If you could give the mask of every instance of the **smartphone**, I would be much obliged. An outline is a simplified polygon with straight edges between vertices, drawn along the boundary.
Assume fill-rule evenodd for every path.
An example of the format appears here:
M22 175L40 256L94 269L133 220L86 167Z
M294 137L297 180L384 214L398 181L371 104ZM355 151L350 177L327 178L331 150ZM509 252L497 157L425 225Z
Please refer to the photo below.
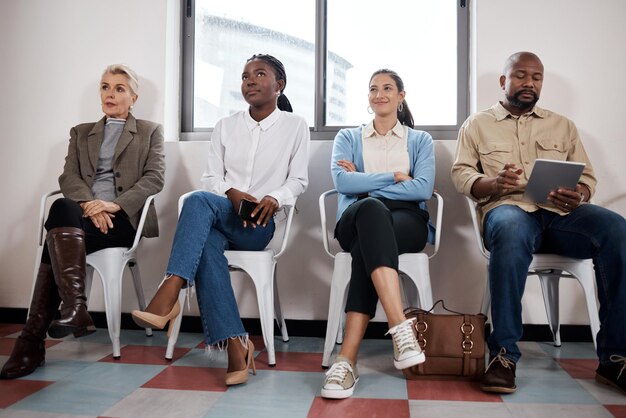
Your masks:
M252 212L256 208L258 204L252 201L245 199L240 200L240 205L238 213L241 218L246 221L255 222L258 220L258 216L255 218L251 217Z

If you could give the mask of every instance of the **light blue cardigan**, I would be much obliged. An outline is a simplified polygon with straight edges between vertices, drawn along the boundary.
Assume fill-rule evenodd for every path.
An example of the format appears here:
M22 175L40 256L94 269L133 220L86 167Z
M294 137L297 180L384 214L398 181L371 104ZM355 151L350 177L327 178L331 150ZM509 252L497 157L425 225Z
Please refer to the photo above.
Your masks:
M394 182L394 173L364 173L364 165L362 151L362 130L364 126L355 128L341 129L337 134L334 140L331 164L331 172L335 187L339 193L338 199L337 222L349 205L355 202L360 194L368 193L372 197L381 197L394 200L413 201L418 201L422 209L426 209L425 201L431 198L434 189L435 167L434 144L431 135L426 132L409 128L407 144L409 155L411 181ZM348 172L336 164L341 159L353 162L357 168L357 172ZM434 244L435 229L430 221L429 228L428 242Z

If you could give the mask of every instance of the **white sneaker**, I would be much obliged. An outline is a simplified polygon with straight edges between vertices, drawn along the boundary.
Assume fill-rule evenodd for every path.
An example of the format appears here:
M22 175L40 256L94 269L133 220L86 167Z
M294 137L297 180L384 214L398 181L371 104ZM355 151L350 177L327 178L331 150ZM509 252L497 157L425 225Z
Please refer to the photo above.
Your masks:
M348 359L342 356L337 356L334 363L326 373L325 381L321 390L321 396L325 398L336 399L342 399L350 397L353 393L355 386L359 379L357 369L351 365Z
M413 324L415 318L405 320L405 321L389 329L385 335L391 334L393 338L394 354L394 366L400 370L425 362L425 356L421 349L415 335L413 328Z

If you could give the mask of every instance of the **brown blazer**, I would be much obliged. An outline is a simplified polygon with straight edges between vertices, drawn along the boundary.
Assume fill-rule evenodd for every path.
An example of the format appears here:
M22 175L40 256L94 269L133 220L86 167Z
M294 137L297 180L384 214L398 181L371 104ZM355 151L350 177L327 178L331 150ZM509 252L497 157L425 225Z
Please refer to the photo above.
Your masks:
M136 229L145 200L150 195L158 193L163 188L165 167L163 130L159 124L144 120L137 120L130 113L116 147L113 164L116 197L114 202L118 204L127 215L132 226ZM95 123L80 124L71 129L68 151L63 172L59 178L59 185L64 196L78 202L95 199L91 190L94 179L101 146L103 139L106 116ZM158 224L154 204L152 204L147 215L142 234L146 237L158 236Z

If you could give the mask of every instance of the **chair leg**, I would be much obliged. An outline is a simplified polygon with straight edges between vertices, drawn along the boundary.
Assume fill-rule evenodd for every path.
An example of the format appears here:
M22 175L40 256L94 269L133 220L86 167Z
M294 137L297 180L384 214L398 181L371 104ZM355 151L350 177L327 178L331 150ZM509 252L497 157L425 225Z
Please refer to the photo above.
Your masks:
M343 300L341 304L340 314L339 325L337 329L336 341L335 341L337 345L341 345L343 342L344 330L346 325L347 317L344 307L345 307L347 303L348 291L346 290L343 295ZM349 284L346 284L346 288L347 286Z
M331 284L331 288L329 302L329 308L326 333L322 363L322 367L326 368L330 366L330 358L335 346L335 342L340 343L341 324L343 315L343 309L345 305L345 297L350 275L350 258L339 258L339 253L336 259Z
M542 274L538 271L537 275L539 276L543 294L545 307L549 325L553 335L554 343L555 347L561 347L559 316L559 285L561 270L555 270L549 274Z
M108 329L113 348L113 359L119 359L121 355L120 342L121 318L121 310L122 296L121 294L123 273L125 265L125 260L120 256L116 256L112 257L108 255L100 259L102 262L91 264L99 274L102 281L104 295L105 307ZM112 249L106 249L100 251L114 250ZM93 261L88 260L88 262L93 263Z
M283 342L288 342L289 338L286 323L284 317L282 313L282 307L281 307L276 276L276 264L274 267L274 278L273 282L274 300L274 307L275 317L277 322L280 329Z
M85 295L89 302L93 280L94 269L91 265L87 264L86 266L85 285Z
M133 280L134 287L137 298L138 304L141 311L145 311L146 305L145 298L142 285L140 271L136 260L132 259L133 260L129 260L128 264ZM151 328L145 328L146 336L151 337L153 334Z
M417 302L420 308L427 310L432 308L433 303L432 290L429 271L429 264L428 257L424 254L401 254L399 260L399 266L404 275L401 275L401 284L403 284L404 290L409 292L406 294L407 302L410 305ZM412 281L412 286L406 286L402 279L403 276ZM417 289L417 295L414 294Z
M259 313L262 331L263 336L268 356L268 365L274 367L276 363L274 341L274 286L272 278L274 273L274 266L272 266L270 271L259 269L255 271L252 269L245 269L250 276L255 284L259 309ZM268 274L268 277L262 277L263 274Z
M165 356L166 360L172 360L176 343L178 338L182 321L185 301L185 297L187 290L183 289L179 294L179 298L178 298L181 308L179 315L174 319L174 323L172 326L170 334L168 338L168 343Z
M485 285L485 290L483 296L483 298L481 304L480 313L481 313L486 316L489 316L490 306L490 292L489 279L487 278Z

